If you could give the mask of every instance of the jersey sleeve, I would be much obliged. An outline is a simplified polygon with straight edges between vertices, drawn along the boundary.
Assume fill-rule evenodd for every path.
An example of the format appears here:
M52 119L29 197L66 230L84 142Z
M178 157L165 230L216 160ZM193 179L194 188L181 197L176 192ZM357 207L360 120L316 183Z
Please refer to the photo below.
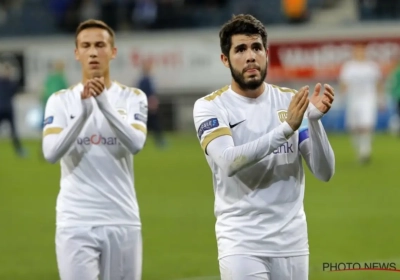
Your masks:
M131 154L137 154L144 146L146 139L147 132L146 125L147 118L146 114L147 110L147 100L145 94L140 91L129 89L125 89L128 97L126 98L127 106L127 110L122 116L112 107L104 93L100 94L95 98L100 109L107 120L111 128L119 140Z
M128 109L128 120L132 127L140 131L145 134L147 133L148 108L148 103L146 94L140 90L136 89L134 89L135 94L130 96L131 97L128 102L129 102Z
M90 99L83 100L81 101L82 109L81 113L72 121L68 124L67 121L67 116L61 98L58 94L52 94L46 104L45 115L43 126L43 137L42 148L45 159L51 163L54 163L61 159L68 151L80 133L86 121L87 117L91 114L93 107Z
M214 104L200 99L195 103L193 113L195 127L199 141L204 152L206 153L207 147L210 142L219 137L227 135L228 136L232 136L228 121L226 117L222 116L221 112L216 109Z
M316 119L304 117L303 121L298 131L298 140L300 152L312 174L322 181L328 182L333 176L335 171L335 156L327 135L320 119ZM315 113L313 115L318 114L319 110L311 104L308 109L307 114Z
M66 115L59 96L55 94L51 95L46 104L44 120L43 121L43 136L54 134L59 134L67 125L67 120Z

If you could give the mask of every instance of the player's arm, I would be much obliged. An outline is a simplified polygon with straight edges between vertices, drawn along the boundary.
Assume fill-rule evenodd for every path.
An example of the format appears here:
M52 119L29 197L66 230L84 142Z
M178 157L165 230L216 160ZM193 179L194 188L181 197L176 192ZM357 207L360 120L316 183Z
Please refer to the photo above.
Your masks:
M128 102L127 111L127 119L123 119L111 105L104 93L95 97L100 109L119 140L132 154L136 154L143 149L146 140L147 130L147 96L140 90L138 95L132 91L130 96L127 101Z
M333 177L335 170L335 158L334 153L324 128L320 119L323 115L314 105L310 103L307 113L308 118L304 118L303 122L299 130L299 144L300 152L313 175L320 180L327 182Z
M219 112L214 108L212 103L202 100L196 102L194 108L194 122L201 145L205 153L210 156L219 167L230 177L234 176L238 172L256 163L270 154L289 139L299 127L302 118L308 104L307 94L308 90L295 96L289 110L290 114L288 114L289 121L282 124L263 136L251 142L242 145L236 146L231 135L227 120L220 116ZM293 106L296 107L294 111Z
M46 104L43 134L42 148L45 159L51 163L55 163L65 155L79 135L85 123L87 118L92 112L92 105L88 89L87 92L82 94L82 96L86 95L85 99L82 99L82 109L79 115L77 115L68 125L68 120L64 105L60 100L60 96L55 94L51 95Z

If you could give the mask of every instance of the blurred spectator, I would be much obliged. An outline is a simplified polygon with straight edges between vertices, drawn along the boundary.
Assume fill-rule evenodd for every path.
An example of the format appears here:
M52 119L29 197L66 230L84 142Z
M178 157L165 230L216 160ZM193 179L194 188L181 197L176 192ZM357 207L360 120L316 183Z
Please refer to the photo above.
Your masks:
M135 5L133 9L132 16L132 20L135 26L140 28L152 26L155 22L157 18L158 11L158 7L156 1L154 0L136 0Z
M152 68L153 64L151 60L144 60L142 67L142 75L139 80L137 87L143 91L147 95L148 101L148 121L147 125L148 129L152 132L157 146L161 148L165 147L166 143L163 133L162 126L159 116L159 101L156 92L152 75Z
M283 10L285 15L289 21L290 22L301 22L305 21L308 17L307 2L309 1L305 0L282 0L282 4Z
M61 29L62 30L66 30L69 13L73 3L73 0L52 0L49 2L50 6L50 10L56 23L57 27Z
M44 115L44 110L48 99L52 94L61 90L64 89L68 88L68 84L64 73L64 62L60 60L61 61L54 61L52 65L50 67L50 71L45 80L44 83L43 91L41 95L41 104L43 109L43 113Z
M79 0L79 21L81 22L86 20L95 18L99 18L100 14L100 8L98 4L98 3L93 0Z
M40 99L42 111L41 123L40 130L42 130L43 126L44 115L47 102L51 95L63 89L67 89L68 87L67 79L66 79L64 71L65 66L63 60L59 60L53 62L50 66L50 70L44 82L43 89ZM43 159L42 148L42 143L40 143L39 150L39 154L41 159Z
M9 122L10 127L11 137L16 154L21 157L25 157L26 153L22 146L21 142L18 136L17 131L15 124L13 103L13 99L18 89L18 84L14 77L13 69L11 65L6 63L0 65L0 125L5 121Z

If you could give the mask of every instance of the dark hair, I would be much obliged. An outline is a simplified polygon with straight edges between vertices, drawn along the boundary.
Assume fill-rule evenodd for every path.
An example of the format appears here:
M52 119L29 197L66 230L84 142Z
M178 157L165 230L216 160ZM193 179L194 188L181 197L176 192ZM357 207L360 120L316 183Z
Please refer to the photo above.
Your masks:
M92 28L97 28L105 30L108 32L111 38L111 44L114 45L114 42L115 34L112 28L102 21L100 20L90 19L80 23L80 24L77 28L75 34L75 43L77 46L77 38L81 31Z
M266 48L267 42L267 34L265 26L257 19L251 15L247 14L241 14L234 16L227 22L223 25L219 33L221 51L225 56L229 57L229 52L231 48L232 42L231 38L235 35L249 35L247 36L256 35L260 35L263 43L264 48Z

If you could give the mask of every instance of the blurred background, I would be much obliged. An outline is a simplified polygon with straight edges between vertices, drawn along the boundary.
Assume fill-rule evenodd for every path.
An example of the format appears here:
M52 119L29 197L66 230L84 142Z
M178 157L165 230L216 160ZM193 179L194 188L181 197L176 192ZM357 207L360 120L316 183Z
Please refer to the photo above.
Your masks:
M212 179L194 130L192 111L195 100L230 83L230 72L220 63L219 27L234 14L251 13L267 26L269 50L269 66L267 82L297 89L306 84L313 87L316 82L328 83L335 87L337 96L333 108L323 119L336 155L336 175L328 184L319 182L307 172L306 210L308 217L311 253L310 262L310 280L331 279L399 279L398 273L378 272L344 272L339 274L323 272L323 262L394 262L400 270L399 218L399 180L394 178L400 154L399 121L396 111L400 98L400 77L398 67L400 55L400 0L12 0L0 0L0 119L4 120L0 125L0 280L32 279L58 279L54 250L55 203L59 187L60 166L47 164L42 158L40 145L42 113L45 102L51 93L80 82L80 67L74 58L74 32L79 22L91 18L102 19L117 31L118 56L112 63L112 77L125 85L141 88L150 94L149 99L151 131L145 148L135 159L136 188L143 222L144 248L143 280L219 279L214 228ZM346 98L340 87L340 75L343 64L353 59L353 46L363 43L367 60L376 62L382 75L382 97L373 140L371 162L360 165L345 124ZM11 114L14 120L13 127L7 120Z

